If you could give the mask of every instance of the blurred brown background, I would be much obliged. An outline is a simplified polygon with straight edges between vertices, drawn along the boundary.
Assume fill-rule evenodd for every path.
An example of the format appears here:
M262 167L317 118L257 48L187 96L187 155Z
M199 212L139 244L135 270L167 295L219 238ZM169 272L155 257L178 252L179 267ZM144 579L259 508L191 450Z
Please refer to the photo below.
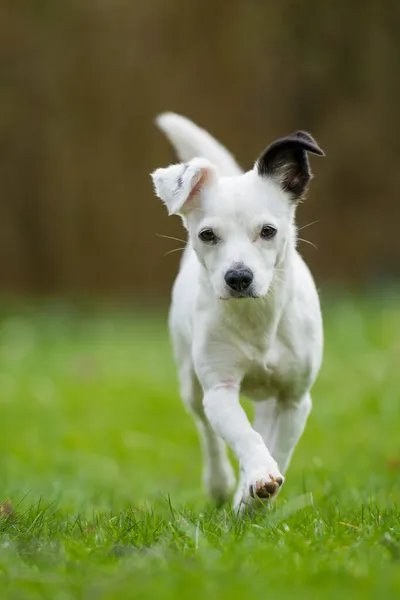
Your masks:
M223 2L171 0L54 0L32 1L0 0L0 292L45 295L99 295L111 297L167 297L180 254L163 255L181 244L155 236L159 233L180 237L183 233L178 219L168 219L161 203L153 197L149 172L174 160L173 152L153 124L154 115L165 110L180 112L205 127L229 147L242 165L249 168L264 146L274 138L296 129L309 129L328 155L324 160L313 159L314 180L308 200L299 208L299 225L320 219L318 223L303 230L301 236L315 243L318 250L303 242L300 247L321 286L334 283L354 286L400 275L400 245L398 239L400 176L400 145L398 109L400 102L400 2L392 0L378 2L341 0L320 2L233 0Z

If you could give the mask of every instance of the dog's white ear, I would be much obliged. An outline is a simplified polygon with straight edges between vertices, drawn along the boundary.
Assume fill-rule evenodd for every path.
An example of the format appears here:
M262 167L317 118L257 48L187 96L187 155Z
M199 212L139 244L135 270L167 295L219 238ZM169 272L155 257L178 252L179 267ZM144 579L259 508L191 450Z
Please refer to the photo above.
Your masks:
M217 179L217 170L215 166L206 159L196 158L187 163L172 165L166 168L159 168L151 174L156 195L164 202L170 215L176 214L185 215L191 210L199 207L201 193L206 189L213 185Z
M302 130L285 137L277 140L268 146L256 163L256 168L260 177L270 177L275 178L284 191L288 191L294 200L299 199L305 193L308 183L312 176L308 161L307 152L312 153L324 157L324 153L310 134Z

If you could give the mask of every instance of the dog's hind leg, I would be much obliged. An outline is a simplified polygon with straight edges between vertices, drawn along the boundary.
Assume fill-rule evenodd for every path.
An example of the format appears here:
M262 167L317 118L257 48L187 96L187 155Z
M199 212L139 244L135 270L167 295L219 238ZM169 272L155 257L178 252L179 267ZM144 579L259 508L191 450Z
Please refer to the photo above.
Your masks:
M272 455L271 448L274 442L275 426L277 415L277 400L273 397L266 400L254 402L254 408L255 410L253 426L256 431L261 435L265 444L270 451Z
M204 412L202 397L202 390L190 362L185 362L179 370L179 374L181 393L182 398L188 410L193 416L198 430L202 448L204 460L204 465L203 480L208 493L219 505L228 500L235 485L235 475L227 454L226 446L224 442L213 430Z
M294 450L303 433L312 406L311 395L307 393L297 401L278 401L276 405L276 412L274 417L272 438L270 448L271 453L274 457L283 473L287 470Z
M297 402L280 401L273 398L259 402L255 402L255 408L254 429L259 432L271 454L278 464L281 472L285 474L289 465L294 450L304 430L311 408L311 396L307 394Z

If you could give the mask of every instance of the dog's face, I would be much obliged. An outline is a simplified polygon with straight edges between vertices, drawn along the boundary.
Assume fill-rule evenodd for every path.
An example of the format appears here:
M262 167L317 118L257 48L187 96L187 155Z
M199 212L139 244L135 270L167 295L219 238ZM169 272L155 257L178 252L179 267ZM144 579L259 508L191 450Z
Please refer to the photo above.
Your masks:
M200 262L204 266L216 296L221 299L262 297L267 295L275 275L279 276L279 266L287 246L295 242L294 212L297 201L304 193L311 175L306 154L307 151L322 155L322 151L308 134L300 132L276 142L267 148L252 170L242 175L228 178L219 178L217 169L205 159L194 159L188 163L157 170L152 175L156 193L167 205L170 214L180 214L189 233L191 242Z
M186 224L194 250L207 272L216 295L221 299L258 297L266 295L270 286L278 260L288 236L292 235L293 206L282 197L282 193L276 185L259 177L257 171L251 171L243 175L236 177L219 179L214 174L214 179L204 191L202 201L198 209L191 210L186 216Z

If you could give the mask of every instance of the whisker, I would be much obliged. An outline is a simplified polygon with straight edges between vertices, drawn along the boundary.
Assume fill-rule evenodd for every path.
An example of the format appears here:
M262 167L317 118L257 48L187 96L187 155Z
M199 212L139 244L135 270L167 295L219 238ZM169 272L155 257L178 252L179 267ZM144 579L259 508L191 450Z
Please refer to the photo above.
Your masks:
M168 239L175 241L180 241L178 242L186 243L186 240L185 240L171 236L160 234L157 233L156 235L163 238Z
M318 250L318 248L315 244L308 240L298 237L297 239L300 241L307 243L312 246L317 250Z
M179 247L181 248L176 248L171 250L167 252L163 255L164 257L172 253L179 251L184 251L185 249L185 247Z
M299 228L298 227L298 231L300 231L308 227L320 222L321 219L318 219L305 225Z

